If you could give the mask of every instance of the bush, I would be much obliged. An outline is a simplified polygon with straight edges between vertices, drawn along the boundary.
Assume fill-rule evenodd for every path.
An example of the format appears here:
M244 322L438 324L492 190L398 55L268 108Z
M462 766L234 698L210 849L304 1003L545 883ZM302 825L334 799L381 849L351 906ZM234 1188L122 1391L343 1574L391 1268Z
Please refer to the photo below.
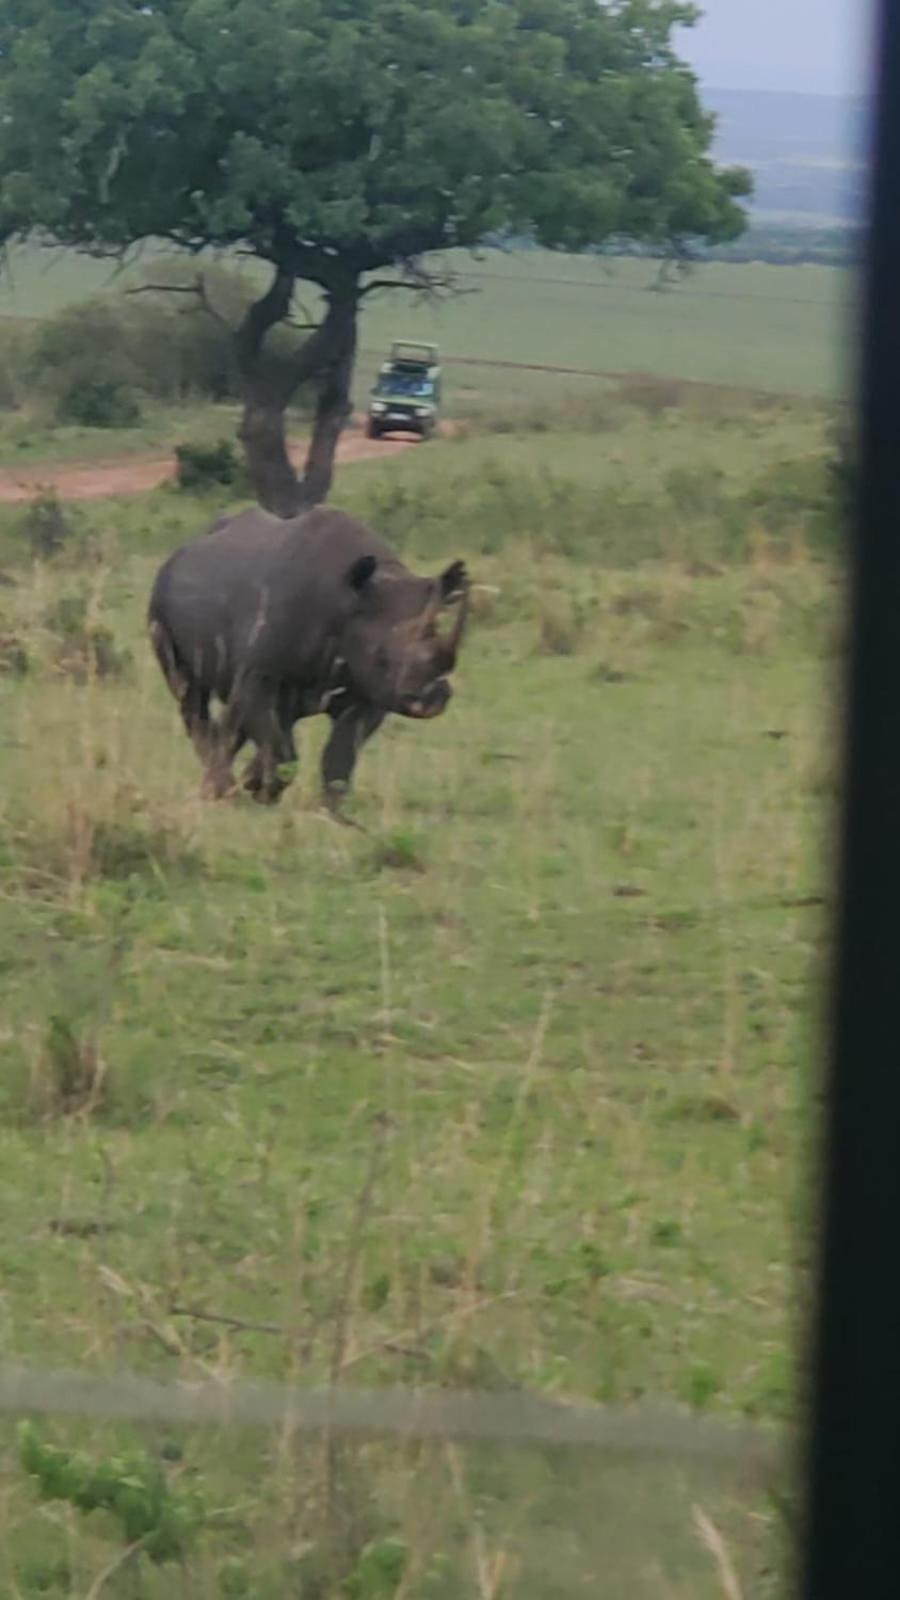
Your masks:
M185 443L176 447L175 453L177 462L176 479L179 489L189 492L202 491L215 486L235 486L243 479L243 466L230 442L225 439L214 445Z
M67 1502L84 1514L106 1511L109 1531L117 1533L121 1542L156 1564L183 1560L193 1544L205 1517L196 1487L183 1487L170 1482L160 1462L149 1454L134 1452L93 1462L84 1455L47 1443L31 1423L23 1423L19 1430L20 1463L45 1502Z
M110 629L89 619L87 598L81 594L64 596L51 607L44 617L45 628L56 638L53 659L56 670L80 683L123 677L131 663L130 653L119 649Z
M61 313L39 325L32 339L29 366L32 383L37 392L50 404L57 419L89 426L122 426L116 419L127 411L127 399L121 398L137 387L136 375L122 332L120 312L116 306L95 301L65 308Z
M217 402L239 399L240 380L231 332L258 289L241 274L221 267L207 267L202 273L207 305L199 297L185 292L111 296L70 306L38 325L34 331L4 333L0 339L0 359L8 343L17 352L13 366L22 376L4 381L0 360L0 405L19 403L24 392L45 400L57 420L93 427L128 427L139 420L141 395L165 403L203 396ZM156 264L151 281L183 292L197 283L197 268L174 261ZM298 335L284 326L271 331L266 348L277 356L297 348ZM308 410L308 402L302 394L291 409Z
M92 1032L81 1028L65 1015L55 1014L49 1018L40 1054L33 1071L30 1089L31 1113L43 1119L91 1114L102 1109L106 1094L106 1067Z
M31 554L38 559L46 559L55 555L72 539L73 531L54 490L46 490L37 495L30 503L18 525L18 531L27 543Z
M817 452L807 456L775 462L764 470L743 499L750 518L772 539L776 547L786 545L799 534L807 538L816 550L832 550L841 532L849 491L849 483L841 480L840 473L853 470L842 465L836 475L834 462Z
M139 424L142 416L141 408L134 393L122 384L110 381L77 383L59 397L56 409L57 418L60 422L101 429L129 428Z
M623 378L619 384L618 393L620 400L636 408L649 417L656 417L676 408L684 401L686 386L677 380L646 374L637 373Z
M0 410L15 410L22 402L25 389L25 370L29 339L28 324L10 319L3 319L0 323Z
M29 659L26 647L20 638L15 635L0 635L0 674L4 674L14 677L23 677L29 672Z
M538 613L539 633L539 646L542 653L550 655L569 656L577 653L583 637L585 622L584 614L571 598L563 594L551 592L541 594Z
M123 298L91 301L68 307L40 325L32 340L27 368L32 390L49 403L57 420L102 427L130 425L139 415L138 395L169 402L200 394L216 400L231 398L238 388L230 337L222 326L196 306L189 311L161 301Z
M247 307L259 294L259 285L238 270L207 263L198 273L198 265L175 258L157 263L144 278L144 286L163 285L159 293L128 298L123 307L132 359L147 392L165 399L203 395L217 402L240 399L241 383L231 331L238 326ZM285 326L276 326L267 337L266 350L277 357L291 354L298 345L298 334ZM311 411L311 390L294 398L291 410ZM202 277L202 296L186 292L197 286Z

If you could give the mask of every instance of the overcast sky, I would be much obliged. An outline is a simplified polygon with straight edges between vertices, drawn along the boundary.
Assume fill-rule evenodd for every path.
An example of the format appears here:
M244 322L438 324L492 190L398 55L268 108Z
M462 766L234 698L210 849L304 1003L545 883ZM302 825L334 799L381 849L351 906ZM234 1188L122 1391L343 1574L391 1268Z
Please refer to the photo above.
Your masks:
M823 93L856 93L865 87L868 31L871 27L872 0L697 0L704 14L698 26L682 37L681 52L697 70L702 81L712 87L796 90Z

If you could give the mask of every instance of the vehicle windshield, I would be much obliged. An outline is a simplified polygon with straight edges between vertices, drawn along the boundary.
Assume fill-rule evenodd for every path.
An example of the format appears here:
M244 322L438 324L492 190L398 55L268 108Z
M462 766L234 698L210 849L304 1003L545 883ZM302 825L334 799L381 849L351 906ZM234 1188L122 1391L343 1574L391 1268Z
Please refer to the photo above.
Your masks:
M381 375L373 393L385 395L401 395L419 398L431 398L435 395L433 379L412 374L395 374Z

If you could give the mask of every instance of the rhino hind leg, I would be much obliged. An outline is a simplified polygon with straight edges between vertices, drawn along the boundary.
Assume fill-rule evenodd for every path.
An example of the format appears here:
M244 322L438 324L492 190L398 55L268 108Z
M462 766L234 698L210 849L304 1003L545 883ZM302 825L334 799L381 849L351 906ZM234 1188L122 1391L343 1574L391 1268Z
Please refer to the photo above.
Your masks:
M152 618L149 628L151 643L170 691L177 702L184 727L206 772L214 758L218 740L218 731L210 712L211 692L195 678L180 658L171 635L159 618Z
M358 754L362 746L382 724L386 713L372 706L351 706L333 716L331 734L322 755L322 779L323 797L326 807L333 816L338 816L343 801L349 789Z
M241 785L260 804L275 804L291 781L297 757L291 724L282 713L276 697L253 684L244 683L233 694L226 707L207 768L206 789L211 798L219 798L234 793L237 787L231 766L243 745L249 741L256 745L256 750L242 776Z
M198 684L187 684L179 698L179 704L183 723L200 760L204 767L208 764L216 743L216 725L210 714L210 694Z
M227 798L235 794L238 788L232 769L233 762L248 739L248 734L228 705L217 724L211 723L209 740L201 756L204 767L202 794L205 799L217 800Z

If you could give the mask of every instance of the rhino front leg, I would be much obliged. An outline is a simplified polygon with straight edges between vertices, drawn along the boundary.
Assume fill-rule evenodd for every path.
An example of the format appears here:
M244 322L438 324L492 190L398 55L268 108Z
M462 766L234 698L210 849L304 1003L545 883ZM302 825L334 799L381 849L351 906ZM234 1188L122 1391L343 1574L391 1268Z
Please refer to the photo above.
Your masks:
M293 736L293 704L291 696L280 686L271 682L250 677L229 706L228 721L242 736L241 741L250 740L256 745L256 751L242 777L243 788L260 804L275 804L292 780L298 757Z
M349 788L358 753L366 740L378 729L385 717L385 712L370 706L353 706L334 714L332 731L322 756L322 779L324 803L333 816L337 816Z

